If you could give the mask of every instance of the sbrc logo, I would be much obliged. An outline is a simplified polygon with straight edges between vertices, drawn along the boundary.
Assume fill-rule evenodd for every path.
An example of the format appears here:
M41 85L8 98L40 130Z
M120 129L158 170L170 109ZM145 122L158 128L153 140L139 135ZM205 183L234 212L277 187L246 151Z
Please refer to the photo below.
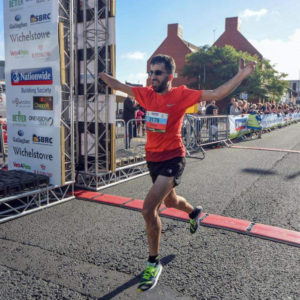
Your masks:
M45 13L47 14L33 15L33 13L30 17L30 23L31 25L43 23L50 22L51 20L51 13Z
M16 70L12 70L11 73L11 83L13 86L30 85L51 85L53 82L52 68L50 67L46 67L42 68L22 69Z
M32 139L32 140L34 144L51 145L53 144L53 138L51 137L39 136L35 134L33 134Z

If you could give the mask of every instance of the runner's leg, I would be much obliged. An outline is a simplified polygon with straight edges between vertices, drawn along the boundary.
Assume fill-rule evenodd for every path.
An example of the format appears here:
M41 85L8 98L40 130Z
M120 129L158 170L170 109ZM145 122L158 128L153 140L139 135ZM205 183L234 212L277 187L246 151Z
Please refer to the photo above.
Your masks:
M188 203L186 199L176 194L175 188L174 187L164 200L164 202L167 208L173 208L184 211L185 212L189 214L194 210L194 207L190 204Z
M168 177L159 175L156 180L145 199L144 204L142 211L143 216L146 224L146 228L149 250L149 255L154 256L159 254L160 243L161 231L161 221L158 212L160 206L165 197L170 193L173 188L174 184L174 177Z

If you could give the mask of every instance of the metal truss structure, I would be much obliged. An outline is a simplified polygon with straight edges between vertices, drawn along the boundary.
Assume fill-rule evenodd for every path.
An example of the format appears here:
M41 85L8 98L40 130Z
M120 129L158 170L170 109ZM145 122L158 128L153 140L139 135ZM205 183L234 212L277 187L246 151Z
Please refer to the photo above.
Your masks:
M78 99L77 111L75 113L78 117L76 140L77 149L76 152L77 171L76 180L76 186L89 189L97 190L114 183L121 182L142 173L144 168L140 164L116 169L115 146L115 96L111 90L99 79L98 73L102 71L115 75L115 0L86 0L81 2L81 6L78 10L77 55L79 73L77 77Z
M26 215L57 204L65 202L69 200L74 199L73 192L73 184L67 184L62 187L55 187L51 186L28 192L26 192L11 196L0 199L0 223L1 223Z
M59 18L59 36L60 56L61 78L61 147L62 168L61 172L62 178L62 186L48 186L35 190L23 192L15 195L3 197L0 201L0 223L49 207L73 199L75 175L74 150L74 80L75 82L74 73L74 37L73 28L77 9L74 5L78 1L58 0Z
M85 188L91 190L98 191L102 189L110 187L136 178L149 174L147 167L144 161L134 164L117 168L113 171L98 173L96 177L94 173L88 174L78 173L76 181L77 185Z

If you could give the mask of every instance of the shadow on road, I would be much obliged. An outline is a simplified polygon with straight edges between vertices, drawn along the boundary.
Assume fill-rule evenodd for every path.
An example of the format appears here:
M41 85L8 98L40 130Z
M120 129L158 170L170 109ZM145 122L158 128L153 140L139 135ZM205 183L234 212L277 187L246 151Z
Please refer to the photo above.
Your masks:
M260 175L277 175L279 174L275 171L263 169L251 168L246 168L241 170L243 171L242 172L246 173L250 173Z
M300 176L300 171L298 172L297 172L291 175L285 177L286 180L290 180L295 178L299 176Z
M140 280L143 272L140 273L140 274L135 277L117 288L111 292L107 294L102 297L98 298L98 300L107 300L111 299L121 293L133 286L139 283ZM175 256L175 255L172 254L164 257L160 259L162 265L166 265L173 260L174 260Z

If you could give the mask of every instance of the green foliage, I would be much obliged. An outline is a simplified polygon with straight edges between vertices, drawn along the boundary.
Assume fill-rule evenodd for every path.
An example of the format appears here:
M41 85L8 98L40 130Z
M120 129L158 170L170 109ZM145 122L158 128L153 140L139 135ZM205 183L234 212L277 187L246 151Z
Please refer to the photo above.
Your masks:
M252 56L246 52L236 51L232 46L218 47L210 47L206 45L202 47L198 52L187 55L186 60L186 64L183 69L182 75L190 80L189 88L204 89L208 90L216 88L230 79L237 73L240 58L244 58L246 63L251 60L257 61L257 65L255 71L245 80L241 84L229 97L239 97L241 92L247 92L249 101L259 99L279 100L288 84L287 82L282 79L288 75L286 74L277 72L267 59L258 60L260 59L256 56Z

